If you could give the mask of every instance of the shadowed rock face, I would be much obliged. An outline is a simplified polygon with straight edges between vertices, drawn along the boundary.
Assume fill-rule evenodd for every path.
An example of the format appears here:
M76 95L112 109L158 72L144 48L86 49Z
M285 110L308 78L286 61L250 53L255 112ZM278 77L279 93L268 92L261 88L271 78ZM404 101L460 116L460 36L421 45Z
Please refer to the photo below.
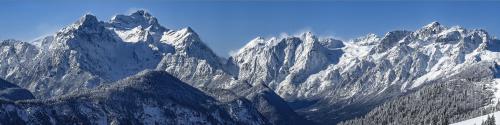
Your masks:
M18 86L14 84L8 82L2 79L0 79L0 99L2 99L10 101L16 101L21 100L34 99L34 96L28 90L21 88Z

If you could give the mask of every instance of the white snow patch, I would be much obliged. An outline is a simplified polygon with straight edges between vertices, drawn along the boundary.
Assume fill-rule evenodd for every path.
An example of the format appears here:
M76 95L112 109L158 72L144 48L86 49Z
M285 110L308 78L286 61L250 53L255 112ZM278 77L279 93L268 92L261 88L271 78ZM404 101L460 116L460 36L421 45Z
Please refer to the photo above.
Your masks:
M374 47L369 45L365 46L359 45L352 43L348 42L344 42L345 47L343 49L344 53L345 51L345 56L348 57L352 58L357 57L363 57L368 55L371 48L373 48Z
M484 51L483 51L480 56L481 60L485 60L494 61L498 64L500 65L500 52Z
M438 71L429 72L426 74L416 79L412 85L411 88L414 88L419 86L428 81L433 80L437 78L439 78L440 74L444 73L443 72L442 70L438 70Z
M130 30L114 30L117 35L125 42L131 42L133 43L145 40L146 36L145 35L144 36L145 32L140 25L137 27Z
M487 119L488 115L494 115L495 117L495 124L500 124L500 111L492 113L491 114L485 115L470 119L456 123L450 124L453 125L481 125L481 123Z

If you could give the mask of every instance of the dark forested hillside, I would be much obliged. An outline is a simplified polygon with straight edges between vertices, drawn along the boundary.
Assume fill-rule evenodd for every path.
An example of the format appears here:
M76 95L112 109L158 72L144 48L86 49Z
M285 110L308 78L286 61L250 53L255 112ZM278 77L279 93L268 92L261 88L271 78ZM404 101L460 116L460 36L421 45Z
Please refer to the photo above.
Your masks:
M441 78L435 81L430 83L426 86L417 89L413 92L409 92L405 95L394 99L383 104L375 108L364 116L363 117L341 123L342 124L381 124L385 125L389 124L396 125L410 125L419 124L426 125L430 124L435 125L449 124L489 113L495 110L498 106L495 106L495 84L493 84L491 79L496 77L498 65L485 62L463 67L461 71L450 76Z

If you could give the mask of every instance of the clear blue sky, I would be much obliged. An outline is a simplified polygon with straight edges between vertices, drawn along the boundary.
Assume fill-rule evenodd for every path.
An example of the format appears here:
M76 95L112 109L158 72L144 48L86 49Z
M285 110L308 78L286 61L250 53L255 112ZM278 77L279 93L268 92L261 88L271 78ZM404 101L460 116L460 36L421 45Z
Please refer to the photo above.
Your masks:
M320 1L311 2L297 1L281 1L277 2L253 1L238 1L234 2L226 1L211 2L203 1L191 1L187 2L177 1L155 1L151 2L131 1L108 1L104 2L96 0L86 1L78 1L74 0L66 1L13 1L0 1L0 39L12 38L29 41L41 36L53 33L63 27L74 22L81 16L89 12L95 15L101 20L109 20L114 14L124 14L137 9L145 9L158 18L159 22L164 26L171 29L178 29L188 26L192 27L213 50L221 56L228 56L229 51L238 49L252 39L258 36L268 37L273 36L278 36L282 33L295 34L304 31L311 31L320 36L333 36L340 39L348 39L363 36L369 33L382 35L389 31L400 29L415 30L433 21L439 21L442 25L453 26L458 25L468 28L479 28L486 29L492 36L500 36L500 1L470 1L454 2L446 1L436 2L426 1L422 2L414 1L389 1L367 2L360 1L352 2L338 1L334 2Z

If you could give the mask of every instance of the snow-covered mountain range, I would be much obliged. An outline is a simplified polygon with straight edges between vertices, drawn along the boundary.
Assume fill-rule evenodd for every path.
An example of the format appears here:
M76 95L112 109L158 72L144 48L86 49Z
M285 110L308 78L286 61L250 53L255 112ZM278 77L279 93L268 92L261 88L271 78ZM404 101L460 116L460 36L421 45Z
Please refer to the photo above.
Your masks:
M25 42L14 40L5 40L0 43L0 77L29 91L37 98L29 100L7 100L2 102L0 110L11 113L0 113L0 119L10 119L10 123L40 124L73 122L87 124L113 123L150 124L158 123L177 124L333 124L365 115L373 109L400 97L416 93L427 86L458 80L465 80L467 84L482 84L489 100L481 108L496 105L500 95L500 42L483 30L458 27L446 27L437 22L433 22L415 31L393 31L381 36L372 34L347 41L318 37L309 31L297 36L274 37L270 38L258 37L250 41L232 56L228 58L219 57L207 46L193 29L189 27L178 30L169 29L160 25L155 17L142 9L129 15L117 15L108 21L99 21L95 16L88 14L54 34L32 42ZM123 109L134 109L137 115ZM4 90L0 89L0 98Z
M414 32L408 31L392 31L381 37L371 34L365 37L360 38L345 42L331 39L322 39L315 37L309 32L297 37L273 38L266 40L257 38L241 49L233 58L234 62L240 67L238 78L254 83L266 83L287 101L297 101L298 111L302 112L318 122L327 119L335 121L339 118L346 118L343 112L358 113L363 113L363 108L370 107L366 105L376 104L397 96L402 95L434 81L447 78L466 71L466 67L481 64L493 71L484 80L490 82L492 86L496 86L495 78L498 78L498 72L500 63L499 40L493 39L483 30L469 30L459 27L446 27L441 25L436 21ZM358 110L354 112L345 110Z

